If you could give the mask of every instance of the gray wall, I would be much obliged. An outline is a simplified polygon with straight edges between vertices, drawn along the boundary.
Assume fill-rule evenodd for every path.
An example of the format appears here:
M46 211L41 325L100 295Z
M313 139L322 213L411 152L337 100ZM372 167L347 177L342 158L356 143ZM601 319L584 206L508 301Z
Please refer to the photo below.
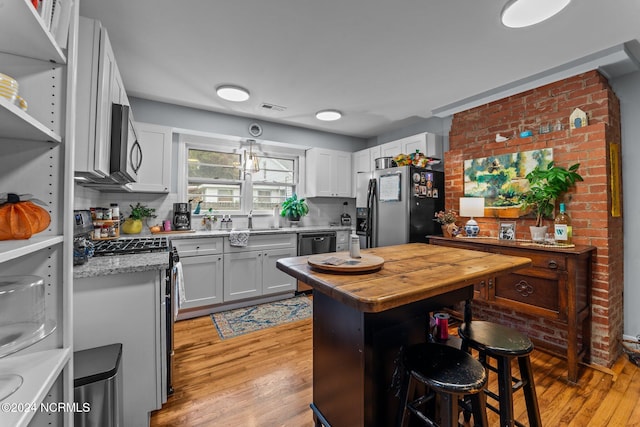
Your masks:
M640 336L640 311L637 306L640 301L640 269L640 240L631 237L640 235L640 222L636 219L640 218L640 193L637 188L636 183L640 182L640 169L637 164L640 159L640 100L640 72L635 72L615 79L610 82L621 103L622 148L623 211L624 223L624 334L630 337Z
M352 152L368 147L365 139L324 132L243 117L229 115L187 107L180 106L138 98L131 97L130 100L134 116L136 121L151 123L209 133L253 138L248 132L249 123L259 123L263 129L263 135L254 139L282 142L309 147L317 147Z

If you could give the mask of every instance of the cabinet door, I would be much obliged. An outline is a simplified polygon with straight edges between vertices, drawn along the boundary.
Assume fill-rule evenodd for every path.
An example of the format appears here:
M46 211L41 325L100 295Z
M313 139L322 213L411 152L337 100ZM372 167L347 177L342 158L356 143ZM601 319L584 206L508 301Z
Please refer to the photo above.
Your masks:
M369 172L372 170L371 167L370 153L369 149L364 149L366 150L361 150L353 153L352 160L352 169L353 173L362 172Z
M144 123L137 123L136 125L138 140L144 156L140 169L138 171L137 182L126 185L134 192L163 193L167 193L170 191L171 179L171 159L172 137L172 129L167 127Z
M399 154L403 153L403 149L402 145L400 141L393 141L380 145L381 154L380 158L381 157L394 157Z
M314 148L306 151L306 159L307 197L351 197L351 153L332 150L318 149Z
M376 169L375 166L375 160L378 158L382 157L381 154L381 147L379 146L374 146L376 147L372 147L369 149L370 163L370 170L373 171Z
M415 153L417 150L421 153L426 155L427 149L426 134L420 134L410 137L402 139L402 147L403 153L408 154Z
M111 46L106 30L102 29L100 33L100 40L98 64L94 64L98 69L97 83L98 89L96 105L95 126L95 140L91 140L87 143L95 143L95 148L94 169L96 173L102 174L106 177L110 175L110 143L112 110L112 103L119 101L119 93L114 100L112 93L112 86L118 85L116 76L117 72L114 53Z
M248 251L246 252L231 253L224 255L224 301L227 302L256 297L262 295L262 263L263 251Z
M280 270L276 266L276 260L283 258L297 256L295 247L289 249L282 249L268 250L263 253L262 260L262 291L263 295L273 294L290 291L296 290L296 279Z
M331 151L326 150L312 149L307 151L307 197L329 197L333 196L332 178L331 179L334 158Z
M336 152L334 156L333 166L331 174L332 181L332 185L334 189L333 196L340 197L352 197L351 178L351 154L346 152Z
M197 308L215 304L219 304L223 302L223 259L222 255L206 255L208 256L181 257L181 263L183 267L185 298L187 300L180 304L180 308Z

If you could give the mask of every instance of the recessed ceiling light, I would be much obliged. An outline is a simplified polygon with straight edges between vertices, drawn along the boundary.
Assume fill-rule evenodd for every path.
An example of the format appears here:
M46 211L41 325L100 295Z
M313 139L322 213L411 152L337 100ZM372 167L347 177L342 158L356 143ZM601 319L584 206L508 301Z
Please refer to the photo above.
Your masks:
M506 26L512 28L520 28L534 25L548 19L561 11L569 4L571 0L509 0L502 10L501 15L502 23Z
M217 95L222 98L226 100L236 102L240 102L245 101L249 99L249 91L239 86L223 85L224 86L219 86L216 90Z
M342 113L336 110L324 110L316 113L316 117L318 120L327 121L334 121L339 119L342 117Z

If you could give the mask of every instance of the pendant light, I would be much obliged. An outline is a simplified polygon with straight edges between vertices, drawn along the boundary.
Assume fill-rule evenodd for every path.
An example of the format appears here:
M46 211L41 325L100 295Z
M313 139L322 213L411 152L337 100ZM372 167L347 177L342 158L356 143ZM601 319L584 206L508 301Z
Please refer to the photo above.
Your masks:
M506 26L512 28L522 28L537 24L546 20L557 14L567 6L571 0L509 0L502 10L501 15L502 23Z
M253 173L261 171L259 165L258 157L253 154L252 150L253 144L256 140L250 139L246 140L250 143L249 155L247 157L245 151L246 160L245 158L244 171L246 173Z

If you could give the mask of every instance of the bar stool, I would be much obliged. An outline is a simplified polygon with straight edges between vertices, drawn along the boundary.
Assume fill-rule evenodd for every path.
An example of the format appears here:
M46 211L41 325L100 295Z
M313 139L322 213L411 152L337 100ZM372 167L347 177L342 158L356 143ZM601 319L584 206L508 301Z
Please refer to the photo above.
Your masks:
M479 361L490 371L497 373L498 379L498 395L486 389L485 394L498 402L498 408L487 402L486 406L500 415L500 427L523 426L520 422L514 420L513 401L513 392L521 388L524 393L529 423L530 427L542 426L541 421L529 355L533 350L534 346L528 337L511 328L491 322L481 321L473 321L460 324L459 335L462 339L462 350L466 351L471 347L479 352ZM511 367L511 362L515 357L518 361L521 379L512 376ZM488 358L497 359L497 368L490 365Z
M403 384L400 395L402 403L400 426L406 427L409 422L410 415L414 414L428 426L457 427L459 414L459 399L468 394L476 426L488 426L486 411L486 397L482 392L487 381L487 374L481 363L462 350L445 345L434 343L421 343L409 347L404 354L402 360L404 368ZM417 408L430 402L435 404L435 397L440 397L440 423L436 424L435 415L433 410L428 413ZM420 382L428 387L426 394L414 399L416 387Z

